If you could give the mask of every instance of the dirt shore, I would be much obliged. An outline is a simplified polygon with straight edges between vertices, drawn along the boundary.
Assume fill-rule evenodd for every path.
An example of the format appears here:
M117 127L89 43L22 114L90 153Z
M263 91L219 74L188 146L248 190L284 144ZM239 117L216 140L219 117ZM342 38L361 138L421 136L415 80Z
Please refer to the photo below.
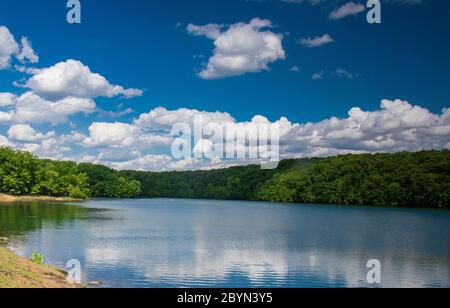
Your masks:
M79 286L70 283L66 281L66 275L64 272L49 266L37 264L27 259L19 257L5 248L0 247L0 288L78 288Z
M81 199L72 198L64 197L60 197L38 196L15 196L3 194L0 194L0 202L8 203L17 202L35 202L39 201L46 202L83 202L87 200Z

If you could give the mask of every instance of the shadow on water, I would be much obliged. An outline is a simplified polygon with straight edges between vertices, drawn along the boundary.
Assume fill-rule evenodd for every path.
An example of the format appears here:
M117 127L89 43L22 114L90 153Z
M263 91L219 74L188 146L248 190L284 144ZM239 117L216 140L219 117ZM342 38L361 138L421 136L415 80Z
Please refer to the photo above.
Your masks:
M51 225L55 227L61 226L65 223L80 220L103 219L109 219L103 214L109 210L103 209L93 209L74 204L45 203L41 202L32 202L28 203L0 203L0 234L7 237L21 235L33 231L42 229L44 225Z

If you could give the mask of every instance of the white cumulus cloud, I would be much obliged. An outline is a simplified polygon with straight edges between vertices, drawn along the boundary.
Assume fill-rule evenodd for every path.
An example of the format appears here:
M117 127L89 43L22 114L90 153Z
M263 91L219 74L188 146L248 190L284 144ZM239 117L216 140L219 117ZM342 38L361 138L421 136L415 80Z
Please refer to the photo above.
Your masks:
M351 2L349 2L339 7L334 10L329 14L329 18L332 20L337 20L345 18L349 16L357 15L365 10L365 6L359 3Z
M53 131L46 133L47 134L37 133L30 125L26 124L21 124L17 125L14 125L9 128L8 133L8 138L11 140L25 142L33 142L46 140L52 138L56 136L56 133Z
M1 135L0 136L0 147L12 147L14 146L5 136Z
M94 112L96 106L94 100L70 97L55 101L51 101L44 99L33 92L29 91L18 97L13 97L13 101L14 109L6 112L0 112L0 122L25 123L45 123L58 124L67 122L69 116L79 113L89 114Z
M19 52L19 47L14 37L9 30L9 29L3 26L0 26L0 69L4 69L9 67L10 66L11 58L16 54Z
M17 98L17 97L15 94L11 93L0 93L0 107L2 107L9 106L14 104Z
M347 153L362 153L408 151L436 149L440 150L446 148L450 138L450 120L445 109L441 115L433 114L428 110L419 106L415 106L405 101L399 100L382 100L381 109L373 112L364 111L359 108L352 108L349 112L349 117L344 119L332 118L316 123L296 124L282 141L282 148L285 155L290 156L326 156Z
M248 23L239 23L229 26L227 30L221 31L221 26L216 24L203 26L189 25L187 31L194 35L203 35L213 40L215 47L213 56L210 58L206 66L198 75L204 79L215 79L242 75L248 73L252 73L269 70L269 64L285 59L286 55L282 45L283 35L274 33L266 29L273 27L270 20L255 18Z
M36 63L39 61L39 57L35 52L32 47L31 43L27 37L22 37L21 42L22 47L20 53L17 54L17 59L23 63L27 61L31 63Z
M38 56L33 49L30 41L26 37L22 37L20 46L15 39L13 35L8 28L4 26L0 26L0 70L10 68L12 59L15 58L23 63L27 61L32 63L36 63L40 60Z
M134 121L135 125L150 131L163 131L170 132L172 128L175 124L183 123L193 127L195 117L201 116L204 124L211 123L217 123L221 125L235 122L235 120L229 113L223 112L213 112L201 111L194 109L182 108L175 110L168 110L163 107L158 107L147 113L141 114L137 120Z
M91 72L90 68L79 61L75 60L66 60L68 61L58 63L51 67L40 70L26 82L26 87L30 88L39 96L52 100L57 100L69 97L74 97L88 99L98 97L106 97L110 98L120 95L129 98L142 95L142 90L136 89L127 89L118 85L113 85L104 77L99 74Z
M94 122L89 128L87 136L77 132L61 136L55 136L53 132L40 133L27 124L12 126L8 132L8 138L0 136L0 144L30 150L39 155L61 159L69 158L79 161L87 161L104 164L119 169L131 169L161 171L172 170L211 169L238 165L253 164L259 162L248 158L223 159L214 155L206 159L190 157L180 160L173 158L170 153L173 138L170 134L171 127L178 123L185 123L191 126L195 116L202 115L204 128L211 124L217 124L229 133L234 134L245 132L250 139L254 136L255 124L267 123L271 129L276 125L280 132L280 158L340 155L350 153L363 153L412 151L450 148L450 109L445 109L439 114L435 114L424 108L402 100L382 100L379 110L365 111L357 107L351 109L345 118L334 117L313 123L291 123L285 116L274 122L259 114L248 121L238 122L230 114L223 112L211 112L188 109L168 110L161 107L152 110L130 123L117 122L113 123ZM193 152L208 154L212 151L212 144L207 135L191 145ZM87 154L81 151L73 157L63 154L78 146L90 152ZM251 145L247 142L236 146L250 149Z
M87 147L119 148L125 148L130 149L130 147L135 149L142 148L150 148L154 146L170 145L171 137L168 135L157 135L144 132L140 127L130 124L118 122L113 123L95 122L89 128L89 136L83 141L83 145Z

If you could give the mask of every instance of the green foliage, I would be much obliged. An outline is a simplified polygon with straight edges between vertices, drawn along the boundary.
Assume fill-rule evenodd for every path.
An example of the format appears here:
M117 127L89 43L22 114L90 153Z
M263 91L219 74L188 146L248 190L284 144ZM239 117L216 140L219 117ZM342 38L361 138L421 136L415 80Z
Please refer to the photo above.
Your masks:
M347 155L322 159L302 159L282 161L276 170L263 170L258 166L243 166L219 170L180 172L151 172L125 171L119 172L120 176L138 181L141 185L140 197L149 198L184 198L242 200L260 200L264 201L353 205L372 205L405 207L450 208L450 151L445 151L426 151L414 153L381 154L369 155ZM121 186L113 180L117 177L117 172L103 166L82 165L82 171L89 175L95 196L119 197L113 193L122 191Z
M300 197L298 195L300 190L304 185L305 178L300 170L293 170L289 171L275 175L273 179L269 181L259 189L256 195L256 199L261 200L267 200L275 202L285 202L289 203L297 201Z
M25 152L17 151L7 148L0 148L0 192L13 195L37 195L59 197L68 197L82 199L90 197L121 198L134 198L139 196L141 192L141 182L125 176L118 172L103 166L88 164L82 164L78 165L74 162L41 160L29 153Z
M44 255L37 252L33 252L32 254L32 258L31 260L35 263L41 265L43 265L45 262L45 257Z
M381 154L371 155L348 155L320 160L306 169L286 172L277 175L260 188L256 195L259 200L308 203L324 203L350 205L372 205L404 207L450 208L450 151L426 151L415 153Z
M32 194L37 195L60 196L68 196L74 198L79 198L83 199L88 197L90 193L87 184L88 180L88 176L78 170L78 166L74 163L70 162L64 162L40 161L40 167L36 173L36 185L33 186L32 190Z
M141 192L141 183L137 180L124 176L120 173L104 166L83 163L79 165L79 170L88 175L88 181L93 197L112 198L135 198L139 196Z
M216 170L202 171L174 172L158 172L122 171L121 175L137 180L141 183L142 189L140 197L151 198L186 198L209 199L240 200L256 200L255 194L263 184L271 179L276 175L292 169L304 168L319 160L315 159L305 159L303 160L286 160L282 161L276 170L261 170L260 166L255 165Z
M70 162L59 162L39 159L31 154L26 152L17 151L7 148L0 148L0 192L13 195L37 195L61 197L85 198L89 197L90 193L87 183L88 179L87 175L79 171L76 163Z
M5 148L0 148L0 190L7 193L15 195L29 194L33 185L33 176L37 167L35 158L31 153L15 151Z
M347 155L322 159L296 159L282 161L276 170L263 170L258 166L243 166L219 170L178 172L161 172L117 171L98 165L40 160L28 153L16 151L6 148L0 148L0 192L16 195L28 194L58 196L68 196L76 198L96 197L113 198L184 198L242 200L258 200L278 202L323 203L349 205L371 205L407 207L450 208L450 151L426 151L414 153L407 153L364 155Z

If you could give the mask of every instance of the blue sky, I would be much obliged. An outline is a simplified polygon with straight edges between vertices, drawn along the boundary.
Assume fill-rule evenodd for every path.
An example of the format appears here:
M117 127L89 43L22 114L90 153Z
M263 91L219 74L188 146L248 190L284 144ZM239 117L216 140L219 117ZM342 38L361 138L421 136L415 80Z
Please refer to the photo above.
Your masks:
M306 0L301 3L288 3L282 0L264 1L227 0L203 1L82 0L82 24L67 24L65 1L37 0L3 0L0 4L0 26L6 27L19 43L21 37L27 37L40 60L36 64L11 58L10 67L0 70L0 92L11 93L19 96L31 89L17 86L17 81L24 83L31 75L16 71L15 65L37 68L48 68L70 59L77 60L93 72L105 77L110 84L144 91L141 95L127 99L118 94L111 97L95 95L95 112L70 114L67 121L59 123L40 121L15 120L0 124L0 135L19 148L30 142L37 145L45 139L31 140L7 138L12 125L30 125L35 131L34 136L52 131L58 136L75 132L92 139L88 130L92 123L113 122L132 124L134 119L160 106L170 111L184 108L210 112L227 112L238 122L250 121L254 115L261 115L273 122L285 116L292 124L315 123L334 117L346 119L351 108L357 107L366 112L380 112L380 101L399 99L428 110L427 116L441 117L439 126L445 126L445 116L442 110L450 106L450 5L448 1L432 0L413 1L393 0L382 2L382 23L378 25L367 24L365 11L336 20L329 19L329 14L351 1L324 0L315 6ZM271 21L269 26L259 29L279 36L284 54L249 71L242 69L238 75L209 79L198 76L214 53L214 40L187 30L189 24L199 26L210 24L221 25L218 32L223 34L234 25L248 23L255 18ZM334 142L319 145L330 150L323 155L354 151L388 151L443 147L450 141L445 135L431 144L416 143L394 147L370 149L347 144L341 148ZM114 161L98 159L107 146L87 147L74 142L63 156L79 160L83 157L114 166ZM293 147L289 155L311 155L323 152L307 150L291 145L298 139L298 135L285 142ZM306 39L322 38L327 34L333 42L310 48L304 43ZM134 158L162 154L138 148ZM121 112L130 108L129 112L119 117L105 111ZM154 167L136 165L139 169L159 169ZM370 138L389 137L387 132L377 137L370 134ZM312 78L314 74L322 77L316 81ZM35 148L36 154L47 156ZM117 151L117 146L106 150ZM356 0L354 4L367 4ZM135 167L131 162L125 167Z

